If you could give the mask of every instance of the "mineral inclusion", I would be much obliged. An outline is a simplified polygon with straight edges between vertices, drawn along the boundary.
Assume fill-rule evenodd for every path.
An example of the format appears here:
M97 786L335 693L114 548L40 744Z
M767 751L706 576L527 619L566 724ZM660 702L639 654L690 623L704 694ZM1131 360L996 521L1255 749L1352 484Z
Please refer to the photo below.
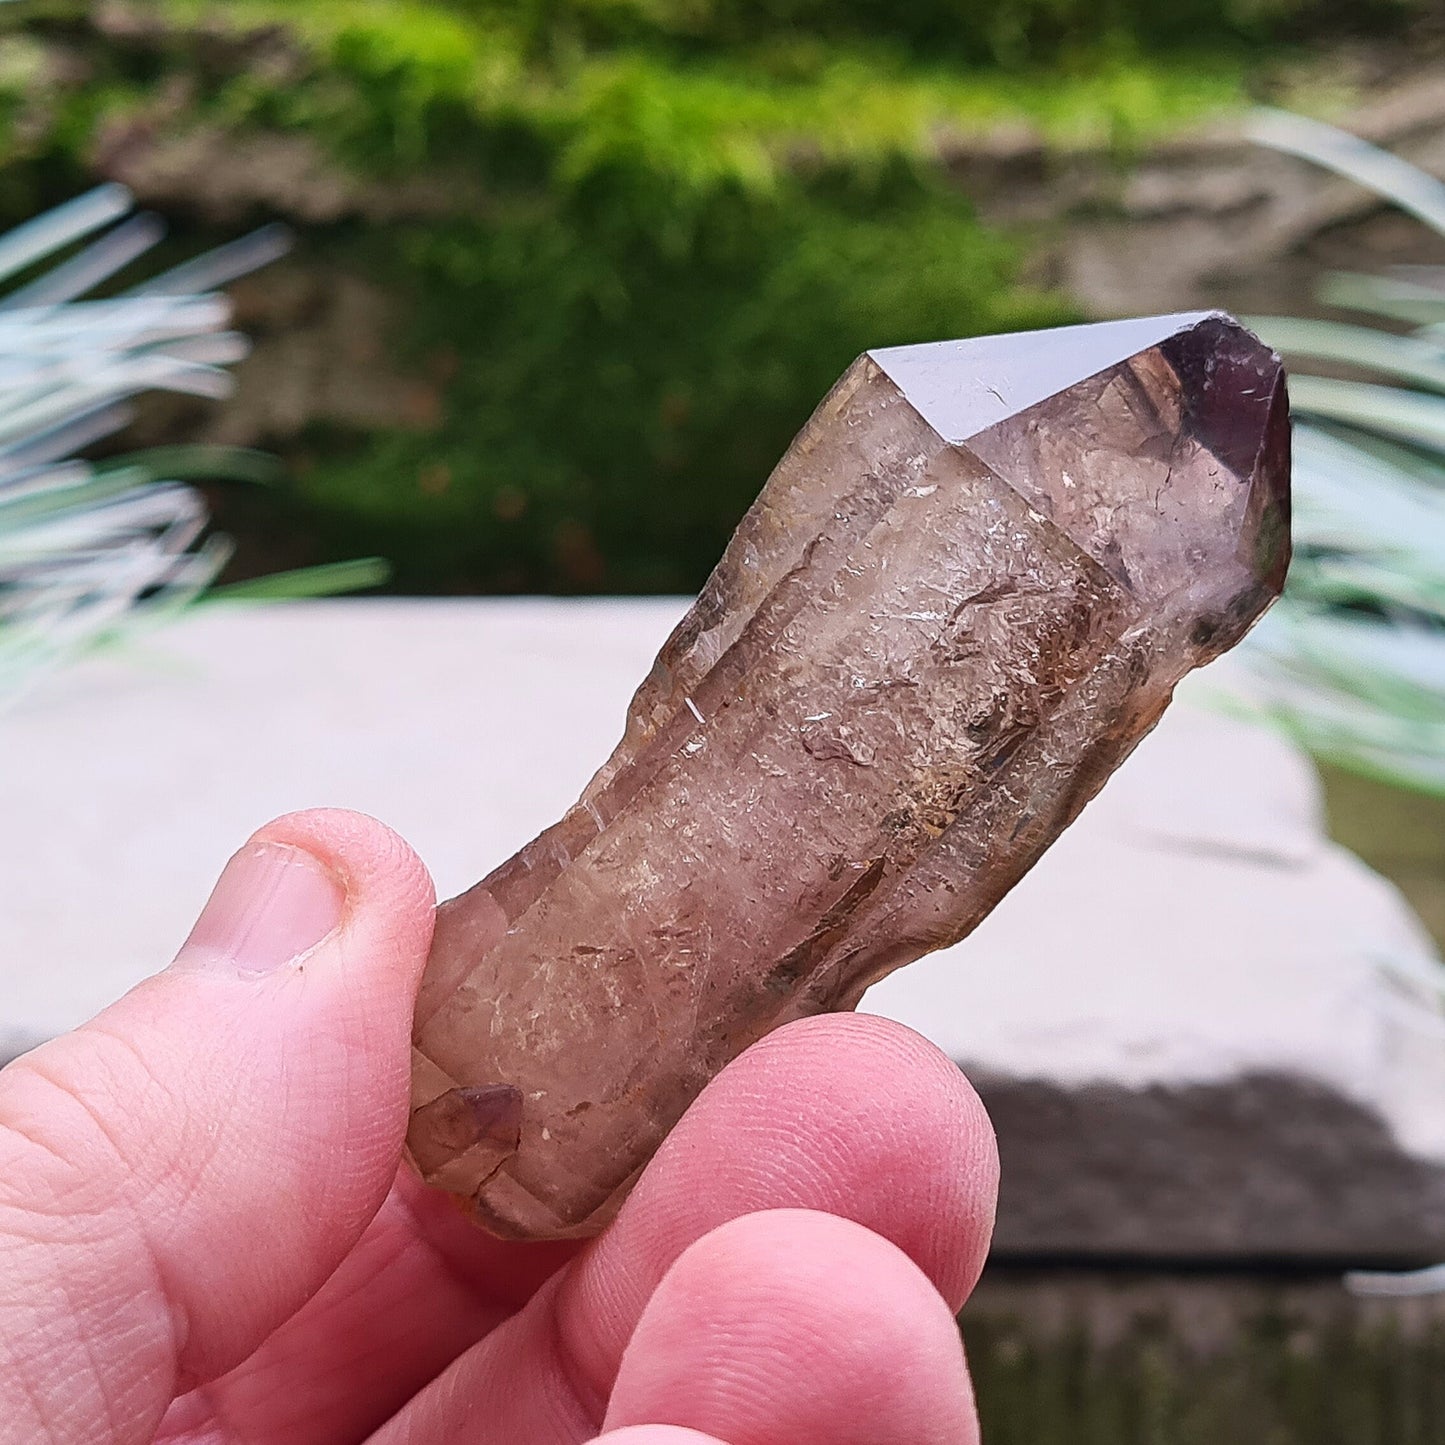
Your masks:
M621 743L571 812L475 887L442 907L416 1017L410 1155L427 1181L463 1197L482 1225L507 1238L593 1234L609 1219L665 1134L712 1075L763 1034L798 1017L848 1008L882 975L970 932L1065 828L1158 719L1183 675L1232 646L1281 590L1289 558L1289 418L1280 359L1226 315L1194 314L872 351L854 362L792 444L632 702Z

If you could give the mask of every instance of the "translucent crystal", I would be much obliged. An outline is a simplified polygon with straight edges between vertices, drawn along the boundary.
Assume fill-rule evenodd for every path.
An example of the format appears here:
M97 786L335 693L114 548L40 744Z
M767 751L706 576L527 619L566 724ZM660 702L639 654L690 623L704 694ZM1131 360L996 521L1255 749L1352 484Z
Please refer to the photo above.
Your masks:
M416 1017L412 1156L428 1180L463 1197L492 1231L520 1239L582 1235L602 1227L664 1135L711 1076L758 1037L792 1018L854 1006L872 981L973 929L1077 814L1159 717L1181 676L1235 643L1281 589L1288 561L1289 421L1280 359L1228 317L1202 313L869 352L850 368L793 443L634 698L621 744L567 816L467 893L443 906Z

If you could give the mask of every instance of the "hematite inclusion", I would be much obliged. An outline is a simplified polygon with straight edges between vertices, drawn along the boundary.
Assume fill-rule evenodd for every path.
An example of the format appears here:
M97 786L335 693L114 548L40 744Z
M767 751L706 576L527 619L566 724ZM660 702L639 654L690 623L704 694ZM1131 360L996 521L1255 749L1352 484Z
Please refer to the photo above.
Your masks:
M850 1007L882 975L971 931L1070 822L1160 716L1181 676L1234 644L1281 590L1289 558L1289 416L1280 359L1230 318L1211 312L882 350L858 358L797 437L634 698L620 745L567 816L467 893L443 905L416 1016L411 1154L428 1181L466 1198L482 1224L508 1238L593 1234L609 1219L657 1145L708 1080L754 1040L792 1018Z

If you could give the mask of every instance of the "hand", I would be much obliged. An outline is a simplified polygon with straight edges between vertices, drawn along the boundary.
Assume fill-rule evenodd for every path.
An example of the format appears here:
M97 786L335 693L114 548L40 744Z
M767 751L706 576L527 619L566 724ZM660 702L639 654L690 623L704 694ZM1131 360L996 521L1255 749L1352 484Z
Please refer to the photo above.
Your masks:
M848 1014L794 1024L756 1045L708 1088L657 1155L614 1225L592 1245L507 1245L484 1236L399 1164L407 1114L410 1014L431 931L433 891L421 863L395 835L360 815L317 811L266 827L229 864L177 961L85 1026L0 1070L0 1442L227 1442L560 1445L600 1438L608 1445L966 1445L977 1433L954 1315L977 1277L991 1226L997 1159L982 1108L950 1061L901 1026Z

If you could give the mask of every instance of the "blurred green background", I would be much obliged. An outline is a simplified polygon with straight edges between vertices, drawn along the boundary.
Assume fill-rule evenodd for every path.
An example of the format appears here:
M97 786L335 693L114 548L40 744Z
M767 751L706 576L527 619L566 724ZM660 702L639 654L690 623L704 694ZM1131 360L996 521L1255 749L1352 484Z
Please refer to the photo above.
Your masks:
M217 417L173 402L147 409L143 441L200 435L278 450L285 474L273 490L214 493L219 522L242 541L235 576L375 552L392 560L402 592L683 591L697 587L793 432L853 356L870 346L1059 322L1079 315L1078 301L1030 264L1038 227L981 222L956 158L989 138L1023 131L1065 151L1084 144L1124 165L1139 146L1264 93L1320 48L1409 33L1428 0L741 0L250 0L88 4L19 0L0 10L0 221L17 222L102 176L123 179L170 220L176 255L279 216L299 229L295 256L238 287L239 323L261 341L236 402Z

